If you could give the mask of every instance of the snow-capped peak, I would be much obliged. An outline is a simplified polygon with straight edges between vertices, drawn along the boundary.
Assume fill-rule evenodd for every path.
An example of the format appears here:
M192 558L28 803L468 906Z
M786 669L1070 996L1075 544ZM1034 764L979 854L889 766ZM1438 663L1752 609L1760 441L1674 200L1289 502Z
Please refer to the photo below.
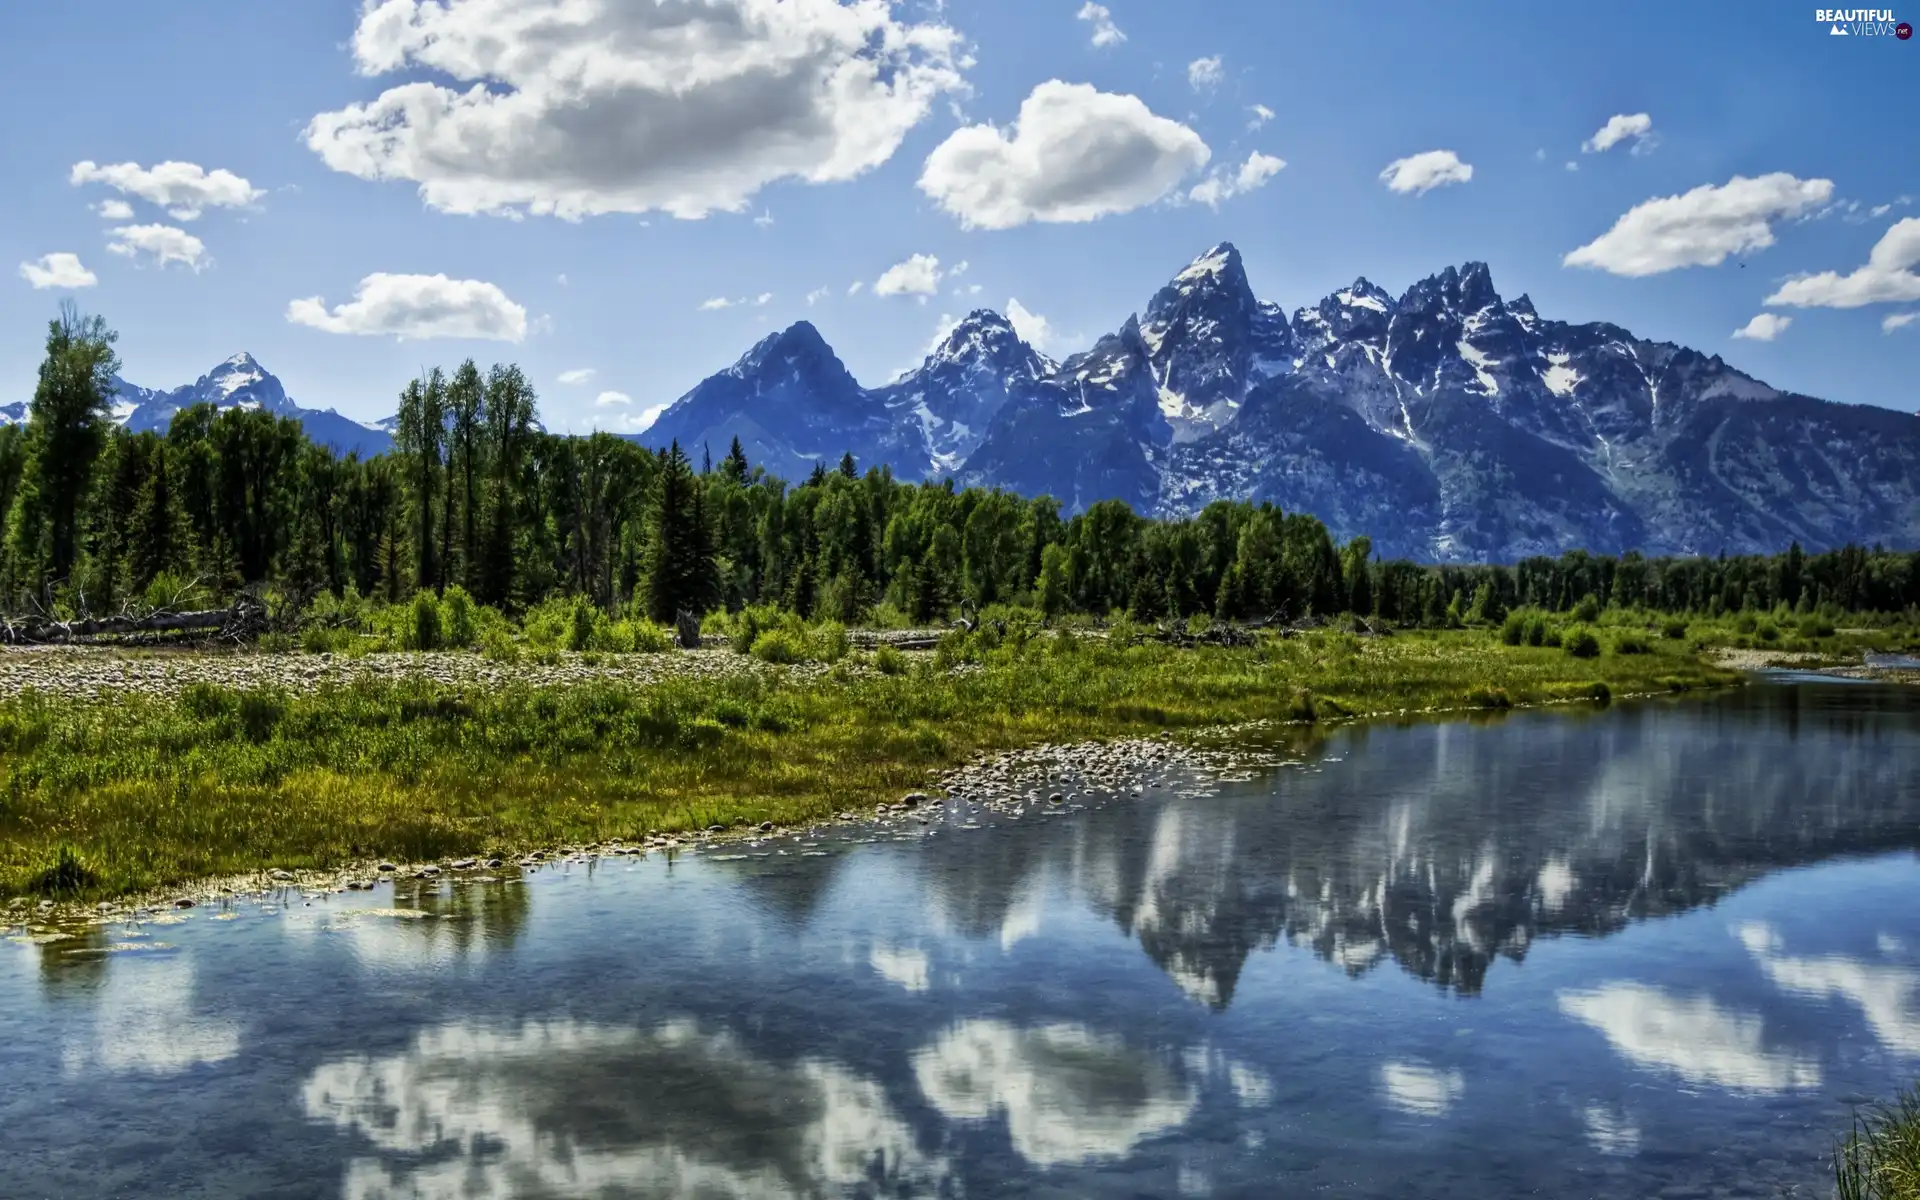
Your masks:
M1190 284L1242 271L1239 251L1230 243L1223 242L1213 247L1197 258L1175 276L1174 284Z

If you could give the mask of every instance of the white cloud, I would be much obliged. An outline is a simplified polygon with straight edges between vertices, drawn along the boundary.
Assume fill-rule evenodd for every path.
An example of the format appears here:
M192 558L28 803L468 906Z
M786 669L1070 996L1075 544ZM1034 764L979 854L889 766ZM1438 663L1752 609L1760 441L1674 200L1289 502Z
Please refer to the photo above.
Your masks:
M947 273L949 278L957 277L966 273L970 268L970 262L966 260L962 260L954 265Z
M1091 86L1050 80L1032 89L1010 131L987 124L958 129L928 156L918 186L969 228L1005 229L1031 222L1083 222L1141 207L1168 195L1186 175L1205 166L1212 154L1199 134L1183 124L1154 114L1135 96L1100 92Z
M1247 127L1251 131L1256 131L1274 119L1276 115L1275 111L1263 104L1254 104L1248 110L1252 115Z
M134 216L134 209L125 200L110 199L99 202L93 209L101 218L111 221L131 221Z
M1634 114L1615 114L1591 137L1582 143L1582 151L1588 153L1602 153L1629 139L1633 139L1633 148L1636 152L1648 143L1652 128L1651 116L1645 112Z
M1790 280L1763 301L1768 305L1786 305L1800 307L1853 308L1875 303L1904 303L1920 299L1920 218L1905 218L1891 226L1870 251L1867 264L1844 276L1832 271Z
M1788 993L1817 1000L1846 999L1859 1007L1878 1040L1892 1053L1907 1057L1920 1057L1920 972L1901 965L1881 964L1839 954L1810 957L1784 955L1778 935L1763 923L1749 922L1737 928L1735 933L1771 981Z
M1703 185L1681 195L1653 198L1631 208L1601 237L1566 254L1562 265L1603 269L1618 276L1641 277L1690 266L1716 266L1732 255L1766 248L1774 243L1772 221L1799 216L1824 203L1832 194L1834 183L1824 179L1800 180L1787 173L1774 173L1755 178L1736 176L1723 186Z
M863 281L855 280L849 286L847 293L850 296L858 294L862 289L864 285Z
M614 390L608 390L600 392L595 401L596 407L603 407L629 406L633 403L630 395Z
M1195 91L1209 89L1219 85L1223 81L1222 56L1216 55L1196 59L1189 63L1187 70L1190 85Z
M805 303L810 307L828 298L831 291L827 286L823 286L806 293Z
M1259 188L1286 166L1285 160L1256 151L1251 153L1246 162L1230 173L1217 169L1189 192L1190 199L1216 209L1225 201Z
M402 340L437 338L469 338L520 342L527 332L526 310L492 283L475 280L455 280L443 275L412 275L377 273L362 278L353 300L328 310L320 296L294 300L288 305L286 320L330 333L396 337Z
M698 306L700 311L718 311L737 306L743 302L723 297L716 297L705 300Z
M1126 41L1126 36L1112 20L1110 10L1106 7L1088 0L1076 15L1078 20L1092 23L1091 44L1095 47L1106 47Z
M70 173L70 185L101 183L165 209L174 219L186 221L197 219L205 209L217 207L245 207L264 194L245 179L221 168L210 172L193 163L167 161L146 170L131 162L103 166L84 160L74 165ZM125 216L108 219L126 219L132 216L130 210Z
M1545 162L1547 158L1547 151L1543 148L1537 148L1535 154L1535 159L1539 162Z
M752 302L753 306L758 307L765 307L773 298L772 292L763 292L754 298Z
M63 252L45 254L40 259L19 263L18 275L37 290L53 288L74 289L95 286L98 276L83 266L76 254Z
M889 296L910 294L929 295L936 291L941 274L937 257L916 252L907 259L888 268L872 286L876 296Z
M567 274L563 272L557 275L556 281L559 286L567 286L569 282Z
M672 401L666 401L650 407L628 417L627 419L632 431L636 433L643 432L652 426L667 409L671 407Z
M1472 177L1473 167L1461 161L1454 151L1441 149L1424 152L1392 161L1378 176L1393 192L1421 194L1438 187L1468 182Z
M1034 1166L1055 1167L1127 1157L1139 1142L1183 1126L1197 1106L1197 1093L1157 1057L1131 1048L1122 1040L1067 1023L1022 1030L1000 1020L975 1018L960 1022L911 1057L920 1091L941 1114L953 1121L987 1121L1004 1112L1013 1149Z
M870 949L869 964L880 976L910 992L923 992L929 989L929 960L925 951L915 948L896 948L875 944Z
M763 307L773 299L772 293L762 293L755 297L743 297L739 298L717 297L707 299L698 306L699 311L718 311L741 307Z
M204 265L205 245L200 239L175 227L152 224L115 227L111 231L107 248L111 253L137 259L143 256L162 267L177 261L197 272Z
M1379 1068L1379 1080L1382 1097L1389 1107L1409 1115L1435 1118L1444 1116L1464 1093L1465 1083L1462 1073L1457 1070L1444 1071L1405 1062L1386 1062Z
M769 228L775 224L775 220L769 211L764 210L761 214L753 218L753 223L760 228Z
M939 349L959 323L959 318L952 314L943 312L938 319L935 331L924 353L922 357L929 356ZM896 378L908 373L920 364L905 368L896 373Z
M1053 340L1057 332L1044 316L1027 310L1017 299L1009 297L1006 308L1006 316L1020 338L1039 350L1045 350Z
M557 377L558 382L564 385L578 385L590 381L596 373L594 368L576 368L561 372Z
M1690 1083L1739 1091L1768 1093L1819 1086L1821 1075L1818 1063L1783 1049L1768 1049L1763 1038L1763 1024L1759 1015L1721 1009L1709 996L1681 997L1649 985L1614 981L1594 990L1560 992L1557 1004L1563 1013L1598 1030L1624 1058L1642 1068L1667 1071Z
M1732 338L1770 342L1792 325L1792 318L1769 313L1763 313L1755 316L1745 325L1733 332Z
M1890 333L1897 329L1905 327L1920 320L1920 312L1907 312L1891 314L1882 319L1881 326L1883 333Z
M899 22L881 0L710 0L704 3L587 3L575 0L368 0L351 43L356 66L364 76L406 71L442 76L462 87L421 79L391 87L373 100L314 116L304 139L329 167L367 179L413 181L428 206L448 212L553 214L565 219L659 209L682 219L744 209L757 190L781 178L823 183L849 180L887 161L940 94L964 88L965 53L958 33L940 24Z

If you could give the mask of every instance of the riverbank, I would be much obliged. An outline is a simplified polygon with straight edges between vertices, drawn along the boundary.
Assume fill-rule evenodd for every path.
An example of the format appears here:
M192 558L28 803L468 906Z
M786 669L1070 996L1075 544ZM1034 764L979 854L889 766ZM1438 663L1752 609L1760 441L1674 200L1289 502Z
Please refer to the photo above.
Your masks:
M1874 661L1874 656L1867 654L1840 655L1823 652L1766 650L1720 647L1708 657L1714 666L1731 671L1790 670L1802 673L1884 683L1920 685L1920 666L1890 665ZM1906 656L1884 656L1903 663Z
M62 651L1 675L42 670L30 687L0 701L0 894L81 902L270 870L336 872L351 865L519 858L528 851L759 827L793 827L898 799L983 754L1264 721L1330 721L1457 709L1487 709L1727 685L1739 678L1674 645L1580 659L1556 649L1505 646L1481 631L1363 638L1324 630L1234 650L1043 636L1015 646L966 645L936 654L853 654L832 665L775 666L724 652L565 658L547 666L488 663L474 655L398 656L349 679L314 674L317 655L126 656L128 663ZM128 688L110 681L163 671L167 687Z

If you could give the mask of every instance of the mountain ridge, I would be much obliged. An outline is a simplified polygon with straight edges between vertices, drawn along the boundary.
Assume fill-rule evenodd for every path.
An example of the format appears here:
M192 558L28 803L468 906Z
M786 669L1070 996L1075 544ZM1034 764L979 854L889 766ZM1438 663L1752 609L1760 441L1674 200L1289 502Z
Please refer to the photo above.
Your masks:
M972 312L914 369L881 387L862 389L810 324L806 342L837 367L830 396L768 380L743 356L721 397L707 380L670 406L640 442L725 445L737 428L755 432L748 458L792 479L846 451L910 480L941 479L1059 497L1070 512L1113 498L1160 517L1188 516L1215 499L1266 501L1321 517L1340 538L1367 533L1382 552L1436 561L1503 561L1572 549L1689 554L1776 552L1793 540L1817 549L1852 542L1920 546L1920 418L1893 409L1838 404L1775 389L1711 354L1641 338L1610 322L1567 323L1540 316L1528 295L1503 300L1485 262L1449 266L1394 295L1363 278L1291 314L1253 294L1238 249L1222 242L1192 260L1117 330L1056 364L1037 353L992 309ZM781 432L782 421L804 427L804 442ZM846 422L836 445L830 411Z

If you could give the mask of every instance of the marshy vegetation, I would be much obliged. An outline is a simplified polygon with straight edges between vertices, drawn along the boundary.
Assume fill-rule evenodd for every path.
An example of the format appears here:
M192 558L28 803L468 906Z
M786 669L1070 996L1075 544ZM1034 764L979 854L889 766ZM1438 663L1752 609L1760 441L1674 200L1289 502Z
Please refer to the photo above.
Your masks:
M1324 720L1433 709L1483 709L1710 686L1731 680L1680 649L1579 661L1551 648L1507 647L1485 633L1434 633L1375 638L1328 630L1262 639L1255 648L1177 647L1147 640L1130 624L1093 637L1028 621L986 623L978 632L949 634L932 654L849 650L838 627L764 628L749 643L760 659L769 640L833 665L800 672L760 665L736 673L669 676L645 686L598 680L551 687L470 687L422 679L373 681L296 691L195 685L177 696L110 695L91 702L28 693L0 702L0 891L93 896L272 866L327 867L379 857L420 860L770 820L794 825L894 796L977 751L1263 720Z
M1838 1145L1834 1159L1837 1200L1920 1200L1920 1085L1898 1096L1894 1101L1857 1115L1853 1131Z

